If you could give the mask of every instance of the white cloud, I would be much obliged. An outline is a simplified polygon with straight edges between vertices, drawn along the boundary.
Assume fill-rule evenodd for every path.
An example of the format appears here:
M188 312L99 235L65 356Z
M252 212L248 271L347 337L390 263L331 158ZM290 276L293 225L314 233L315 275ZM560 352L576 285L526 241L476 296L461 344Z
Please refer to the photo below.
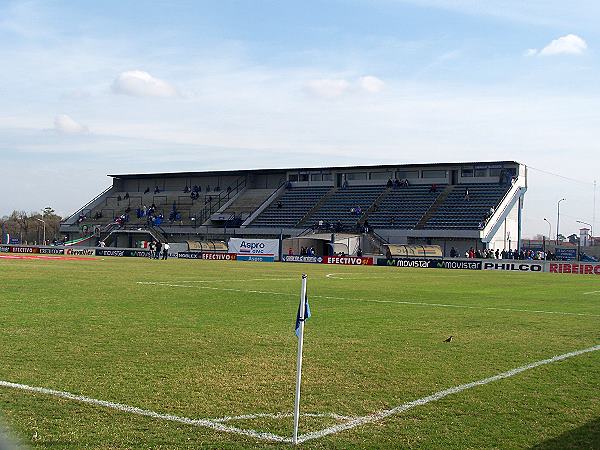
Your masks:
M55 130L61 133L68 134L79 134L88 133L89 131L87 127L77 122L69 116L65 114L60 114L55 117L54 122L54 126Z
M138 70L122 72L114 81L112 85L112 90L114 93L141 97L174 97L178 96L178 92L176 88L167 82L158 78L154 77L147 72Z
M538 50L537 49L529 48L531 49L527 49L524 53L525 56L529 57L534 56L538 54Z
M374 76L364 76L359 79L359 84L362 89L368 92L373 93L377 93L383 90L385 83L380 79Z
M587 49L587 43L580 37L574 34L570 34L554 40L540 51L539 54L545 56L565 54L572 54L576 55L581 54Z
M307 87L310 92L321 97L327 98L331 98L338 97L346 92L350 88L350 84L347 80L343 79L319 79L315 80L312 80L307 83Z

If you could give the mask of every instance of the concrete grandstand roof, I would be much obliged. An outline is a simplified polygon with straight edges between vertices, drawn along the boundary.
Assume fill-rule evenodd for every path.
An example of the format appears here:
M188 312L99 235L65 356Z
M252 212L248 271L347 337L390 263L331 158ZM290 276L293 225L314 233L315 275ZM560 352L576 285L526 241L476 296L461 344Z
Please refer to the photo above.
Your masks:
M356 170L390 169L395 168L411 168L434 167L465 165L519 165L520 163L516 161L486 161L464 162L456 162L430 163L395 164L375 165L326 166L275 168L236 169L224 170L218 170L175 172L149 173L127 174L108 174L107 176L115 178L151 178L171 176L199 176L197 175L209 176L214 175L245 174L253 172L270 173L274 173L292 171L305 171L324 170L335 171L351 169Z

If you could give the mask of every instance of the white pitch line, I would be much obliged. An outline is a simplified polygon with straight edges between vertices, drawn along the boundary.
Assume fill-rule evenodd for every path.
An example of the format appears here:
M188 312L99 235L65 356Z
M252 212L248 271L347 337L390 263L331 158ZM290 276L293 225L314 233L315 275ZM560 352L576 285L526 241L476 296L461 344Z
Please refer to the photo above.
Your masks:
M303 442L324 437L328 435L334 434L366 424L382 420L392 415L400 413L422 405L442 399L450 395L455 394L473 388L511 377L531 369L556 362L587 353L594 352L600 350L600 344L583 350L575 351L532 363L477 381L460 385L440 391L431 395L403 404L393 408L353 419L347 422L329 427L322 430L306 434L299 436L298 441Z
M293 413L258 413L256 414L250 414L235 416L227 416L215 419L209 419L213 422L223 423L236 420L248 420L260 418L265 418L280 419L293 417ZM340 421L347 421L355 419L352 417L346 416L333 413L302 413L301 417L330 418Z
M600 291L593 291L589 292L586 292L582 295L598 294L600 294Z
M331 300L338 300L359 302L382 303L429 307L456 308L463 309L486 310L494 311L515 312L554 315L579 316L590 317L600 317L600 315L594 314L569 312L510 308L476 306L470 305L443 304L439 303L416 302L406 301L386 300L357 298L350 298L329 296L317 295L312 295L311 298L321 298ZM182 285L164 282L148 282L138 281L137 284L146 285L158 285L172 287L194 288L235 292L246 293L254 293L274 295L295 297L296 294L280 292L253 290L230 288L223 288L203 285L199 286Z
M242 429L225 425L219 422L206 419L192 419L169 414L164 414L118 403L96 399L63 391L56 390L5 381L0 381L0 386L36 393L43 394L76 401L97 406L100 406L132 414L163 420L181 423L189 425L213 429L217 431L242 435L257 439L275 442L292 442L291 438L286 438L275 434L248 429Z
M235 282L258 281L297 281L297 278L262 278L246 279L241 278L233 280L221 280L223 279L215 280L179 280L178 283L209 283L230 282Z

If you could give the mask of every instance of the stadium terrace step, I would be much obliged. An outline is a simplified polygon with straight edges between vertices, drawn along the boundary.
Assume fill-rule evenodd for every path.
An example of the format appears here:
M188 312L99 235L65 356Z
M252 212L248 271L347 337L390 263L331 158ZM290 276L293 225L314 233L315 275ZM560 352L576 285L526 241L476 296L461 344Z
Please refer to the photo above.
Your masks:
M285 189L284 193L276 199L252 222L250 226L261 227L273 227L277 228L284 227L295 227L298 223L331 188L326 186L320 186L316 187L294 187L289 189Z

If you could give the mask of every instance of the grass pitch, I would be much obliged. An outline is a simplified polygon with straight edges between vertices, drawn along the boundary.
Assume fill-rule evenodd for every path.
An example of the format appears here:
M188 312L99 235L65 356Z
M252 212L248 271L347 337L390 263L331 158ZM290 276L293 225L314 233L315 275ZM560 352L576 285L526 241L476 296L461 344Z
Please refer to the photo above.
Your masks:
M309 298L313 316L306 324L301 412L315 415L301 417L300 433L319 431L343 421L336 415L355 418L388 409L463 383L480 380L526 364L600 344L600 294L585 294L599 289L598 278L583 276L263 263L96 258L89 261L0 260L0 380L64 391L190 419L207 419L261 414L265 416L226 420L228 426L291 437L294 384L297 341L293 331L302 271L307 273ZM380 420L303 443L309 448L600 448L600 350L532 369L500 381L470 389ZM46 395L0 386L0 418L22 442L35 447L70 448L266 448L287 446L233 433L142 416ZM452 343L442 341L453 334Z

